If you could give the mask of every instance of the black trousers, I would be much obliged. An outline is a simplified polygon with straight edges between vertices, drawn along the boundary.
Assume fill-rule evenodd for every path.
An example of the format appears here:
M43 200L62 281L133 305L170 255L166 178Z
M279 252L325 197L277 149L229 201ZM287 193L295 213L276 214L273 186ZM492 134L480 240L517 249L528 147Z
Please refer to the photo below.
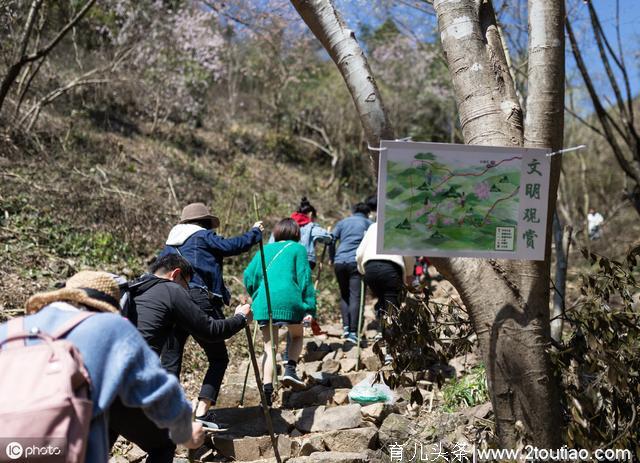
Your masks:
M342 314L343 326L348 326L349 332L358 332L358 326L359 306L360 300L362 276L358 271L356 262L349 263L336 263L334 266L336 277L339 285L341 297L340 306Z
M209 363L198 398L211 401L212 405L216 402L224 377L229 360L227 349L224 341L216 342L205 341L194 337L197 343L201 346L205 353ZM164 368L179 379L181 371L184 347L189 336L188 332L176 326L164 347L161 354L161 363ZM208 315L217 319L224 319L224 314L222 310L223 302L218 300L210 301L207 290L199 288L190 288L190 294L195 303Z
M402 268L398 265L390 261L382 260L373 260L366 262L364 279L365 283L371 290L378 300L375 305L376 314L379 320L387 313L389 305L399 307L399 298L403 285L403 275Z
M159 428L146 416L141 408L135 408L125 407L118 397L109 409L109 445L112 447L120 434L129 441L134 443L144 451L149 453L145 463L173 463L176 446L170 438L168 430Z

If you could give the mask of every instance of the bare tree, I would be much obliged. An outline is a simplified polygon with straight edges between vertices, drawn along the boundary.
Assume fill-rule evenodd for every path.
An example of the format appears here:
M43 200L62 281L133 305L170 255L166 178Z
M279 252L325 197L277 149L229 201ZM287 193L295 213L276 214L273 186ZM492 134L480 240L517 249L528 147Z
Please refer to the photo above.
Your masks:
M525 440L543 448L558 448L562 438L560 430L562 425L557 384L554 380L547 351L550 341L549 318L550 240L547 240L546 261L533 262L468 259L434 259L435 265L455 286L470 313L488 371L488 378L500 445L515 447L522 433ZM562 145L564 82L564 0L529 0L529 85L526 120L523 125L522 111L509 69L491 0L436 0L434 4L443 46L455 92L465 142L471 144L557 148ZM327 50L339 69L350 91L370 143L382 137L391 138L392 130L379 93L363 52L351 31L345 26L331 0L290 0L305 22ZM547 229L550 236L559 172L558 160L553 161Z
M18 52L14 62L10 65L5 75L0 82L0 112L9 91L21 72L25 65L36 61L45 58L88 12L94 4L96 0L88 0L84 5L54 37L44 46L35 50L30 53L27 52L35 20L44 0L33 0L31 4L18 49ZM38 65L35 72L41 67Z
M591 1L585 0L588 10L591 27L600 58L606 74L606 80L609 84L615 98L613 104L608 104L603 91L595 87L592 69L588 68L585 62L570 20L566 17L566 29L575 61L593 105L600 130L587 120L571 112L577 119L606 140L625 175L631 182L633 186L631 191L626 192L626 196L632 203L637 213L640 214L640 136L635 126L634 103L627 66L625 62L620 34L619 13L619 1L616 0L617 51L605 34L598 15Z

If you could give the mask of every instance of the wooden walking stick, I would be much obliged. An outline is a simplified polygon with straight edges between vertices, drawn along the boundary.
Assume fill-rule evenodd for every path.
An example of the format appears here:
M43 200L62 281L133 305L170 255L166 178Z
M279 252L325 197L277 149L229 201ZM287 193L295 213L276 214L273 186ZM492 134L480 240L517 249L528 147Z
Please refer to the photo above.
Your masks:
M363 315L364 310L365 290L365 284L363 279L361 279L361 283L360 288L361 291L360 298L357 334L357 354L356 371L359 371L360 365L360 350L361 338Z
M271 345L273 368L273 380L274 388L277 388L278 384L276 353L275 343L279 341L277 339L274 335L273 327L272 308L269 289L266 262L264 254L264 249L263 240L261 239L259 243L261 261L265 291L268 312L269 330ZM254 192L253 198L254 210L256 218L256 221L260 221L257 203L257 196Z
M275 436L272 419L270 412L270 408L267 404L265 393L263 387L255 354L254 345L252 341L251 332L248 325L245 327L251 362L254 372L257 386L260 394L262 406L268 431L269 431L271 443L274 451L274 455L278 463L281 463L281 458L279 453L277 440ZM272 345L273 343L273 337L272 339Z
M248 363L247 366L244 379L243 387L240 400L240 406L244 406L244 400L248 379L248 378L251 366L251 363ZM254 320L253 337L253 344L255 345L256 338L258 330L258 322Z
M188 452L188 459L189 463L194 463L195 461L195 454L196 450L194 449L189 449ZM192 411L192 422L195 422L197 407L196 409L195 403L192 403L193 410Z

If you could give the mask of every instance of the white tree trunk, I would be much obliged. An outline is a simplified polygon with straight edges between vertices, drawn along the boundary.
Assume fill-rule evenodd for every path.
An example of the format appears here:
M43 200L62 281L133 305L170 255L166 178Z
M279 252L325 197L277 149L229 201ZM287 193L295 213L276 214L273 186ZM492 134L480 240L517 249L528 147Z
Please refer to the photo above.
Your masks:
M340 71L350 92L363 127L368 144L373 147L378 146L380 139L393 138L393 131L378 88L363 51L356 39L354 31L347 28L334 5L332 0L291 0L291 2L309 28L325 48ZM372 156L373 169L377 171L377 156Z
M562 439L558 395L547 352L549 341L549 258L543 262L503 261L471 259L433 259L434 264L457 289L470 314L486 364L498 435L503 446L515 447L523 430L525 440L543 448L558 448ZM525 134L522 121L522 111L508 68L501 37L495 22L494 10L489 0L434 0L440 33L453 84L465 141L470 144L523 146ZM382 137L392 137L391 128L367 62L351 31L345 28L330 0L290 0L336 63L352 95L370 143ZM563 35L554 24L547 27L549 20L563 10L561 0L531 0L533 11L531 51L540 55L530 58L531 72L542 80L530 87L529 111L526 122L533 127L525 132L532 146L561 146L563 102L561 98L564 69L555 57L558 45L562 49ZM546 60L547 69L560 83L540 76L540 60ZM557 174L549 196L555 200ZM541 122L546 116L551 120Z

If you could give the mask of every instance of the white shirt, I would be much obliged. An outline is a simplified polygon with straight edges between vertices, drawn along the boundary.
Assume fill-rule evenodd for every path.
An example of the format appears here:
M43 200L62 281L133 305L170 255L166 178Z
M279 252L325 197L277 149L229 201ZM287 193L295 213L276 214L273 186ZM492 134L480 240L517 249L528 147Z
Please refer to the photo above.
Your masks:
M604 222L604 218L603 217L600 213L596 212L594 213L589 213L587 218L588 220L588 230L591 231L600 225Z
M365 274L364 267L365 263L371 260L385 260L395 263L401 267L403 271L403 276L405 279L407 275L411 275L413 271L413 266L415 263L415 257L407 256L381 254L377 254L377 223L373 223L367 230L356 252L356 258L358 269L361 274Z

